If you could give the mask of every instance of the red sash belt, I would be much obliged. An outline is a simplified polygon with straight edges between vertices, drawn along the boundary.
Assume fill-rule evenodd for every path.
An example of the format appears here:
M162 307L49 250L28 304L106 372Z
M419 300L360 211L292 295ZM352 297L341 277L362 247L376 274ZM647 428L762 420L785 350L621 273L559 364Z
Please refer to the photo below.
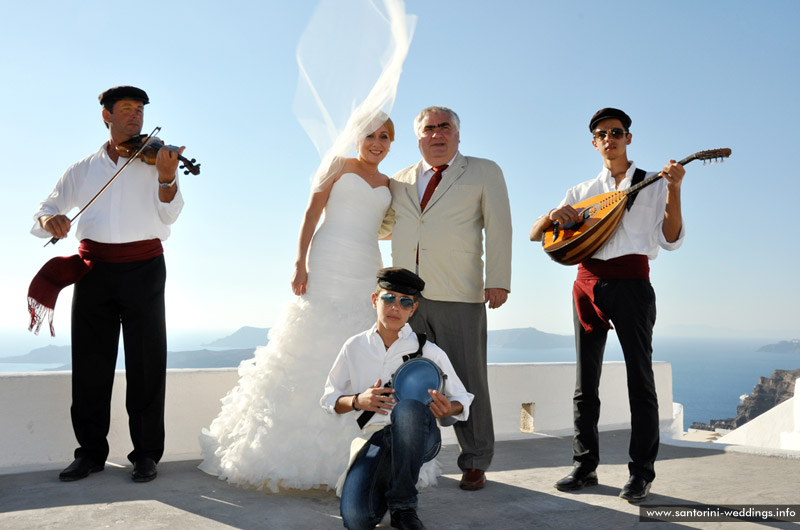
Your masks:
M612 328L609 318L596 306L594 295L594 288L598 280L615 279L642 279L649 280L649 261L646 255L627 255L607 260L589 259L579 264L577 277L573 286L573 297L578 317L586 333L590 333L598 326L607 330Z
M28 309L30 317L29 331L38 334L44 319L48 319L52 336L54 336L53 313L58 295L63 288L78 281L89 272L95 262L126 263L150 259L163 254L161 239L155 239L119 244L99 243L88 239L80 242L78 254L67 257L57 257L48 261L35 276L30 285L28 295Z

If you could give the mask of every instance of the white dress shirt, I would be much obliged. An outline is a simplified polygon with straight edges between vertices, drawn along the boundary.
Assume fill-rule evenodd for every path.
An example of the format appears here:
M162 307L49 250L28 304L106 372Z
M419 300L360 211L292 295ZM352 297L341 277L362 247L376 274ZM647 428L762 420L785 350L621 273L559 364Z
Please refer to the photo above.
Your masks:
M666 206L667 182L662 179L642 189L635 194L636 199L631 209L625 213L619 226L614 234L592 257L596 259L606 260L630 254L643 254L652 260L656 258L660 247L666 250L675 250L682 245L685 234L685 223L682 223L680 234L677 240L671 243L667 242L662 229ZM632 162L618 188L610 171L605 167L595 179L584 182L568 190L560 206L567 204L572 205L599 194L630 189L636 165ZM649 172L645 179L657 173Z
M420 202L434 173L433 166L431 165L423 159L421 164L420 171L417 182L417 189ZM448 168L452 167L455 159L458 155L458 151L451 160L447 164Z
M391 379L392 375L403 362L402 356L415 353L419 347L417 336L407 323L400 331L398 339L387 350L378 332L376 324L370 329L352 337L345 343L335 361L326 381L324 393L320 401L321 406L329 413L335 414L335 405L339 397L362 392L371 387L380 379L382 386ZM467 391L455 372L449 359L443 350L431 342L426 342L422 351L422 356L435 362L446 376L443 393L448 400L460 402L463 406L462 412L452 417L458 421L465 421L469 415L469 408L474 396ZM376 424L388 425L391 421L391 415L374 414L365 426L365 430Z
M184 204L180 188L170 203L161 202L158 197L159 190L158 175L155 167L138 159L131 162L128 166L95 202L80 217L74 233L78 240L90 239L97 242L115 244L154 239L166 240L170 233L170 226L178 217ZM35 223L30 233L40 237L52 237L39 224L39 218L44 215L68 214L73 208L81 208L87 204L128 159L121 156L115 164L106 151L107 142L98 151L73 165L64 173L47 199L41 203L34 217Z

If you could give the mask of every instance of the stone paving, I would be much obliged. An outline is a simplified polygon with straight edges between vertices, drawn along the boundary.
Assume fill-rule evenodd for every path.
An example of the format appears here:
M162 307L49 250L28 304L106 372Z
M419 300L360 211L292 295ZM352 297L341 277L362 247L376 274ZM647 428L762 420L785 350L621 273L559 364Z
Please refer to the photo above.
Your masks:
M4 530L74 529L89 530L109 528L144 530L294 529L319 530L342 528L336 495L329 491L283 492L276 494L232 486L196 469L197 461L161 462L157 480L139 485L130 481L130 467L109 463L104 471L73 483L58 482L58 469L0 476L0 527ZM458 489L457 447L445 446L438 457L445 470L437 486L421 491L419 516L429 529L524 529L711 528L737 530L745 528L800 528L800 523L774 522L640 522L640 508L618 498L618 492L627 479L628 430L601 433L602 464L598 469L600 484L577 493L561 493L552 484L570 470L571 438L533 435L527 440L499 442L486 489L469 493ZM646 505L668 505L694 503L713 505L794 505L800 516L800 459L795 455L779 457L728 450L717 444L662 445L656 468L658 474ZM387 516L378 528L389 528Z

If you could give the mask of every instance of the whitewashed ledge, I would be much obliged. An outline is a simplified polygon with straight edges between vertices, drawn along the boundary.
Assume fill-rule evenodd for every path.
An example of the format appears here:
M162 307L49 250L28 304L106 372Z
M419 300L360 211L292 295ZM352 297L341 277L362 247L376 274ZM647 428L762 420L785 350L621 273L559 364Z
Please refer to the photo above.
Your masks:
M70 422L71 380L69 372L30 372L0 375L0 408L3 412L0 433L0 475L47 469L60 469L70 462L76 444ZM537 436L569 436L572 432L572 397L574 389L575 363L489 364L489 378L496 437L498 441L526 439ZM166 409L167 434L164 461L198 459L200 454L198 435L203 427L207 427L220 410L220 400L238 381L237 369L172 369L168 371ZM600 389L602 408L599 429L605 431L630 428L625 367L623 361L604 363ZM654 362L662 440L681 437L683 430L682 406L673 403L671 366L665 362ZM126 383L123 371L117 371L112 398L112 422L109 436L110 462L128 465L126 456L131 450L124 400ZM452 428L445 428L442 441L446 444L456 443Z

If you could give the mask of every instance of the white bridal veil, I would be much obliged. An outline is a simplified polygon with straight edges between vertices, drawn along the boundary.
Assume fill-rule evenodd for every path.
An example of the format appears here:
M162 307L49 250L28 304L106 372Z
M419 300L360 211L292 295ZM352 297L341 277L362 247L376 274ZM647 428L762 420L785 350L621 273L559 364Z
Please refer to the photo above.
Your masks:
M375 130L386 121L393 105L402 68L413 34L416 17L405 13L404 3L399 0L322 0L300 40L297 51L299 74L293 109L300 123L310 137L321 157L321 162L313 178L312 192L320 191L342 169L342 158L354 155L356 141Z

